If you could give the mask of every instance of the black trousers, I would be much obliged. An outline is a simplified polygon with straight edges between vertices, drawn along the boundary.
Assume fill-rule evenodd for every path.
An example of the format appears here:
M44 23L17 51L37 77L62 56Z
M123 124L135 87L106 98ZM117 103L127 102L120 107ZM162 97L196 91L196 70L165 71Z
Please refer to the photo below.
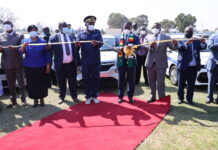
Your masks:
M141 76L141 71L143 67L143 71L144 81L147 86L148 84L147 69L146 70L145 64L146 56L137 56L137 60L136 73L136 79L135 83L138 84L139 84Z
M209 71L209 69L207 73L208 77L208 97L210 100L214 100L213 96L214 90L215 87L218 80L218 66L217 64L213 71ZM217 94L217 99L218 97L218 92Z
M178 81L178 90L177 92L179 100L184 100L184 90L186 82L187 82L187 93L186 97L187 101L192 101L193 99L195 84L196 79L197 75L197 67L188 67L188 69L184 71L179 71L179 69L177 73Z
M72 99L77 98L77 70L76 65L72 62L73 63L66 64L62 64L62 65L60 70L56 72L57 82L58 80L59 92L59 98L63 100L65 99L66 93L66 84L68 80L69 89Z
M118 84L118 96L121 100L123 98L125 91L126 84L128 84L127 93L129 99L132 99L134 95L135 87L135 77L136 67L134 66L130 68L126 65L122 66L124 67L119 67L118 70L118 77L119 75Z

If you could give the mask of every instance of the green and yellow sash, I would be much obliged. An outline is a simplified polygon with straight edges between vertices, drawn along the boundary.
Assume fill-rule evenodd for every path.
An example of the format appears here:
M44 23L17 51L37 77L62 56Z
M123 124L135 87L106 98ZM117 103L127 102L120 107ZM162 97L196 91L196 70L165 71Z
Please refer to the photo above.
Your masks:
M132 56L125 56L125 55L124 51L120 51L118 54L118 57L117 66L120 67L124 66L124 59L127 58L127 63L129 68L133 67L134 65L134 57ZM129 34L126 44L124 38L124 34L122 33L121 35L119 44L120 48L124 48L124 46L129 45L131 45L132 46L134 42L134 36L131 32L131 34Z

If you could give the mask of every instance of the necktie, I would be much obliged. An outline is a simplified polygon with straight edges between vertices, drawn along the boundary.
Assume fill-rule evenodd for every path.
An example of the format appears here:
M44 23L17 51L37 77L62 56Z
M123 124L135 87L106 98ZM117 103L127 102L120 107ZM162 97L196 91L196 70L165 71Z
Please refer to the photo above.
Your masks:
M144 38L146 37L142 36L141 39L141 44L145 43L144 42Z
M69 44L67 43L65 43L66 54L69 56L70 55L70 51ZM67 37L66 39L66 34L64 34L64 42L68 42Z
M159 40L158 39L158 34L155 34L155 41Z

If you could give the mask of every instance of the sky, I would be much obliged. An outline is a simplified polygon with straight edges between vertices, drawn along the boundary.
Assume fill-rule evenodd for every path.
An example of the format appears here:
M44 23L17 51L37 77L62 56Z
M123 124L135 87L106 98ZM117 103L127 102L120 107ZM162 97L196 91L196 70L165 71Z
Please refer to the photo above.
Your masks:
M18 19L17 24L20 28L26 27L31 24L35 24L40 22L46 26L57 28L58 22L61 21L65 21L71 24L73 28L83 27L84 25L83 20L85 16L90 15L94 15L97 17L96 28L102 29L106 29L108 27L107 24L108 17L112 12L116 13L120 13L124 14L127 18L131 18L144 14L148 16L149 22L149 28L154 23L167 19L174 20L178 14L182 13L194 15L197 18L196 27L199 30L205 29L214 30L218 25L218 11L217 13L218 0L107 0L109 1L103 0L33 0L0 0L0 7L8 8L15 13Z

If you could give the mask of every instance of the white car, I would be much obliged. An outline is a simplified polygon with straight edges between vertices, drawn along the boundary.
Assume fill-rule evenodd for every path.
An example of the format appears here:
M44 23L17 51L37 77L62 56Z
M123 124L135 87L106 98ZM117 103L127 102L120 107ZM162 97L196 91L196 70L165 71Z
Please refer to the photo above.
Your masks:
M178 51L175 51L167 50L168 63L168 67L166 73L168 77L169 75L170 80L173 85L177 85L178 84L177 75L177 71L176 67L177 61ZM202 49L200 53L201 61L201 69L197 74L197 78L195 84L196 85L206 85L208 84L207 71L206 67L206 63L210 54L210 51L207 49L203 50ZM182 34L178 35L170 35L172 39L180 39L184 37L184 35L180 35Z
M113 78L117 80L118 80L118 72L116 64L117 62L117 52L116 52L110 47L106 45L104 45L100 48L101 62L101 66L100 77L103 78ZM108 44L112 46L115 40L115 36L109 35L103 35L103 41ZM82 80L82 76L81 72L78 72L77 79L78 81Z

